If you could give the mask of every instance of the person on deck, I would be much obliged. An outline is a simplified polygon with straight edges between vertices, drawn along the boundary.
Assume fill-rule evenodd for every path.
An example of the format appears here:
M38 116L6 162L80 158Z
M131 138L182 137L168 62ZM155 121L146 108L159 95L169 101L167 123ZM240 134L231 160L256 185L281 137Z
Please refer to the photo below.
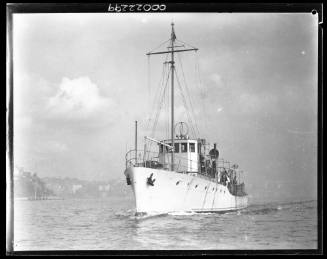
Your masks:
M234 185L237 185L237 182L236 175L234 175L233 182Z

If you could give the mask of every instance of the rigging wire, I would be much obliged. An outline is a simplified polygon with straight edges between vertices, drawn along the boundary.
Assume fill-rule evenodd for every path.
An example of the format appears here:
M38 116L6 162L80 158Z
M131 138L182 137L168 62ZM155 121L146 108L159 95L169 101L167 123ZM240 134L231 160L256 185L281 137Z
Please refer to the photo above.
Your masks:
M151 121L156 110L155 107L159 100L158 99L161 94L159 93L162 93L164 86L163 84L166 72L166 67L167 67L164 62L162 69L161 77L158 86L156 93L155 91L155 96L154 96L150 111L150 115L146 125L146 130L149 130L150 125L150 121ZM165 60L169 59L168 58L168 55L167 53Z
M171 100L170 99L170 95L168 90L166 93L166 97L164 101L165 113L167 116L166 115L166 120L167 120L165 124L166 128L165 136L167 136L166 139L169 139L169 124L170 126L169 119L169 105Z
M166 65L165 65L168 58L168 53L167 53L164 64L163 63L162 75L161 79L159 83L159 87L158 91L156 91L155 97L151 106L151 109L149 118L147 121L146 126L146 130L148 131L150 126L150 122L152 119L152 115L155 115L156 111L160 114L160 109L159 111L157 110L162 108L161 107L160 100L157 101L158 94L159 96L163 96L159 93L161 93L165 91L165 87L163 83L166 72L165 67L166 69ZM150 91L150 55L148 55L148 75L149 93ZM150 53L156 50L168 42L170 42L170 38L162 43L157 47L148 52L149 53ZM157 122L157 118L156 118L153 125L151 134L153 137L154 131L155 127L156 129ZM159 103L159 105L157 109L155 109L155 104L158 103Z
M159 45L159 46L155 48L148 52L149 53L154 52L152 51L156 50L162 46L166 43L170 41L170 39L167 40Z
M168 114L170 100L169 99L169 91L167 91L167 86L171 71L170 69L166 69L167 60L169 53L167 53L163 67L162 72L162 76L159 83L151 109L149 120L148 119L146 129L149 130L150 122L153 118L153 123L151 132L151 136L155 138L155 134L158 124L158 120L160 116L162 110L167 111L167 115ZM199 129L198 127L193 105L193 101L187 84L185 75L181 59L179 54L177 53L182 73L183 78L186 91L184 91L183 86L180 81L176 69L175 70L176 77L178 84L183 103L186 109L186 114L192 130L194 136L200 135ZM148 80L149 94L150 92L150 56L149 54L148 65L148 70L149 76ZM169 136L169 120L169 116L167 116L168 123L165 123L167 136ZM150 51L151 52L159 48L163 45L171 40L170 39L160 44L158 47L157 47ZM175 40L178 42L194 48L196 48L180 40ZM188 106L187 98L185 98L184 92L188 95L189 104ZM165 101L167 93L168 99L167 97L168 102ZM197 65L197 69L199 73L199 69ZM158 105L155 110L156 103ZM166 77L167 75L166 82L164 82ZM200 83L200 76L199 81Z
M166 92L168 84L169 75L170 71L168 69L167 79L162 92L161 93L160 102L158 104L158 108L156 110L156 115L154 121L153 128L152 126L151 136L155 138L156 134L155 136L156 129L162 108L162 107L164 103ZM150 142L149 146L149 150L151 150L152 144L154 143ZM150 155L148 152L148 156Z
M164 98L166 93L168 82L170 71L168 71L167 79L165 84L163 92L161 96L159 104L156 115L154 122L154 124L152 130L151 135L154 136L154 134L158 121L159 116L163 105L163 102L165 98Z
M204 88L201 86L203 85L202 82L200 70L199 57L198 53L195 53L195 57L196 61L195 63L196 69L196 75L198 78L199 85L196 84L200 93L200 94L204 94ZM202 108L204 116L203 115L204 120L204 124L206 129L206 132L209 132L209 128L208 123L209 123L207 115L206 102L204 101L202 101Z
M202 82L200 74L199 57L198 53L199 52L195 51L196 63L195 61L196 67L196 75L198 78L199 85L196 84L196 85L198 88L200 93L204 93L202 86ZM206 115L207 115L206 111L206 107L205 102L201 102L202 104L202 108L204 116L204 123L207 133L208 131L208 119ZM178 39L176 39L176 41L187 46L192 48L197 49L197 48L185 42ZM181 63L182 65L182 62Z
M194 127L194 124L191 117L190 113L188 112L188 108L185 96L181 93L183 93L182 87L181 89L181 84L179 84L179 89L182 97L183 103L186 108L185 107L187 117L188 123L190 126L191 131L192 135L196 137L196 131Z
M169 70L167 74L167 61L169 54L168 56L168 52L165 58L165 62L163 64L162 71L162 75L159 83L159 87L158 87L156 92L155 97L151 106L151 109L149 118L147 122L146 128L147 132L150 130L150 125L152 120L153 122L151 133L151 136L155 138L155 134L158 122L158 120L163 104L163 99L164 101L169 75ZM161 46L169 41L170 40L168 40L156 47L154 50L161 47ZM153 144L151 141L148 146L148 150L151 150ZM167 79L166 84L164 84L165 78L167 75ZM147 64L150 65L150 63Z
M149 132L150 130L150 122L154 121L155 113L160 107L159 104L160 104L159 102L161 98L163 92L164 90L164 80L166 73L166 67L163 63L162 74L162 76L159 83L159 87L158 87L156 92L155 97L152 104L149 118L147 121L146 128L146 132ZM148 146L148 150L151 150L152 146L153 143L151 141ZM155 109L156 103L158 107L156 108ZM158 101L159 96L160 98ZM154 127L155 128L157 126L154 126ZM154 131L153 129L152 132ZM153 123L155 124L155 122ZM154 137L153 135L152 137Z
M164 80L162 86L158 101L157 102L157 108L154 110L155 114L153 129L151 135L151 136L155 137L154 135L157 124L158 116L159 118L162 107L164 103L166 89L165 89L168 82L165 83L167 84L164 84ZM168 81L168 77L167 79L166 81ZM166 75L168 76L168 74Z
M199 49L187 43L177 39L175 40L180 43L185 44L185 45L195 49Z
M151 74L150 67L151 69L150 59L150 55L148 55L147 59L148 61L148 65L147 63L148 68L148 72L147 70L148 76L148 83L147 81L148 85L148 94L149 92L148 100L149 98L148 102L148 105L150 108L151 104L151 84L150 86L151 82L151 77L150 79Z
M182 73L184 80L186 91L187 95L188 94L190 106L191 106L191 110L195 123L195 127L197 131L198 137L200 134L200 132L198 128L198 124L196 118L194 110L192 95L191 96L190 91L188 85L186 81L186 77L185 76L183 67L182 62L182 61L179 54L178 55L178 59L179 57L180 64L182 71Z
M186 92L187 96L188 94L188 99L190 104L191 110L193 117L195 125L194 124L198 137L200 134L200 133L194 110L193 103L189 88L187 84L182 63L182 61L179 54L177 52L177 54L181 68L184 81Z
M176 73L176 77L180 92L181 96L182 96L182 100L186 110L186 114L188 118L188 121L190 125L193 135L196 137L197 134L196 133L195 128L194 128L192 119L188 110L189 110L188 104L187 104L185 96L184 97L182 86L181 86L177 72Z

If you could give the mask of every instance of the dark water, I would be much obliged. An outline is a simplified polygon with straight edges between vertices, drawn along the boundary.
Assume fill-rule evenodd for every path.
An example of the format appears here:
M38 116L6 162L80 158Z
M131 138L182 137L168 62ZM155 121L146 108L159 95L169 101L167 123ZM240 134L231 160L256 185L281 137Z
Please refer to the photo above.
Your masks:
M15 250L99 250L170 249L206 249L317 249L317 212L316 201L309 201L282 203L269 203L257 205L252 205L241 211L221 214L209 213L202 214L180 213L147 217L134 217L133 200L112 200L65 200L31 201L15 201L15 226L14 230Z

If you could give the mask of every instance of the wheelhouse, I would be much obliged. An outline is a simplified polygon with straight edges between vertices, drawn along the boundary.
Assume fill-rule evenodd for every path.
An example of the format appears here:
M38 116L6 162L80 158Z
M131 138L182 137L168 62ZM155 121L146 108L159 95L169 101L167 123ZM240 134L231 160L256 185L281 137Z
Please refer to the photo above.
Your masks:
M193 139L175 139L174 142L174 152L175 156L174 167L176 171L193 172L198 172L199 154L198 145L198 141ZM159 143L159 163L163 164L166 168L171 162L171 154L173 151L169 146L173 145L171 140L164 140L163 143L168 144L166 145Z

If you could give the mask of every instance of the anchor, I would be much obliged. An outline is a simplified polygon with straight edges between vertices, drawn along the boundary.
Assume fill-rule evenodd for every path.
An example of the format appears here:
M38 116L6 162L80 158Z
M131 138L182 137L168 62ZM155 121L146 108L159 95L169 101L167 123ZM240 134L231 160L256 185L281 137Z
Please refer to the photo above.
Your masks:
M156 179L152 179L153 173L151 173L150 177L147 178L147 184L153 186L154 186L154 183Z

